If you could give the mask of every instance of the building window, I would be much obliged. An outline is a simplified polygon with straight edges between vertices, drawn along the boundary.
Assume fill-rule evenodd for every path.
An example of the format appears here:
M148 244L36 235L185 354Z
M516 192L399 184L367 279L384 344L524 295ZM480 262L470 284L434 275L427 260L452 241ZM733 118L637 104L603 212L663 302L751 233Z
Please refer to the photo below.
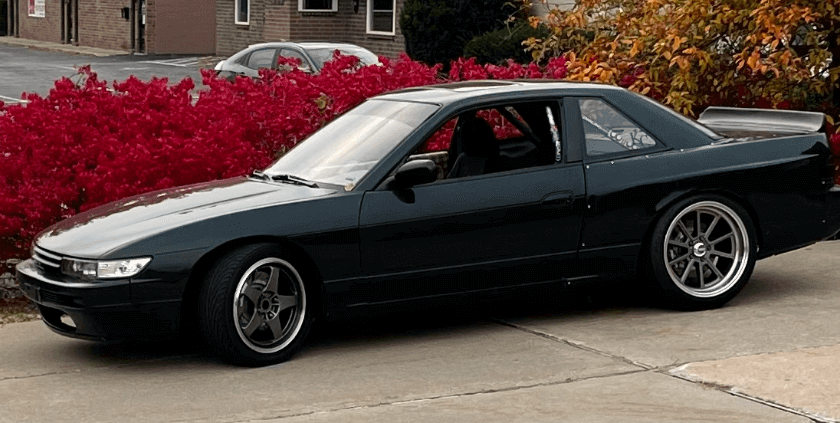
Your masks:
M235 23L245 25L249 24L250 10L250 0L235 0Z
M337 6L338 0L298 0L299 4L298 11L303 12L333 12L337 11Z
M367 0L367 32L375 34L394 35L395 31L396 0Z

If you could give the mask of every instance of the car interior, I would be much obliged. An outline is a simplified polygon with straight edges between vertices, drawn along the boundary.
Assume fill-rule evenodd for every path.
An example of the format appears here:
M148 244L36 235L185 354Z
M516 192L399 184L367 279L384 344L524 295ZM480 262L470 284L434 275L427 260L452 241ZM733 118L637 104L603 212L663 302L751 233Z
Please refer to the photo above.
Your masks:
M561 155L560 131L556 124L558 107L554 102L533 102L498 106L491 108L465 111L453 118L436 132L407 160L429 159L435 162L438 168L438 181L491 174L553 164Z
M589 156L623 152L633 150L655 147L657 143L647 133L611 106L600 99L581 99L579 103L582 117L587 152Z

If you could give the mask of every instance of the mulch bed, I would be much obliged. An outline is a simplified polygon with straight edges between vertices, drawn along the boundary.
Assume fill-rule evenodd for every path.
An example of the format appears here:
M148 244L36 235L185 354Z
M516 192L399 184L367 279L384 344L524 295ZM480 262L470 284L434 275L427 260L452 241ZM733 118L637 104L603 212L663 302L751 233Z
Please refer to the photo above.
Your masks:
M0 326L5 324L35 320L39 318L39 314L37 309L33 303L24 297L19 297L17 298L4 298L0 299Z

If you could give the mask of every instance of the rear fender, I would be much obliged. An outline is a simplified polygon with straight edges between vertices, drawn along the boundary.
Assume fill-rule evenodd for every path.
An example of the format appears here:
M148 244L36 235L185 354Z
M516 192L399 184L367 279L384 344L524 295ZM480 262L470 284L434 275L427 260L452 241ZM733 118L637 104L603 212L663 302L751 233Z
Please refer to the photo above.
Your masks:
M656 206L656 215L646 232L643 244L647 243L656 225L666 210L672 205L681 200L690 196L708 194L720 195L729 199L737 203L745 209L753 223L755 232L757 237L756 243L759 251L762 244L763 234L761 230L761 223L756 212L750 204L741 197L734 193L724 190L686 189L672 192L661 199Z

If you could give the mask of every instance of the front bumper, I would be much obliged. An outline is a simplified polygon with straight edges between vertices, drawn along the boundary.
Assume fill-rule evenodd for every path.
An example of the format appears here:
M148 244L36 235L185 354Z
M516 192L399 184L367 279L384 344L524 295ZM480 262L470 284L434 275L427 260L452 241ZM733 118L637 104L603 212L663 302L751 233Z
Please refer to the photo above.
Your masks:
M35 261L29 259L16 265L16 278L23 293L39 307L44 322L52 330L60 334L76 338L92 340L155 339L167 338L177 334L180 311L180 301L152 301L138 304L132 302L130 280L99 281L92 283L68 283L53 275L43 271ZM72 320L72 324L62 319L66 315Z

